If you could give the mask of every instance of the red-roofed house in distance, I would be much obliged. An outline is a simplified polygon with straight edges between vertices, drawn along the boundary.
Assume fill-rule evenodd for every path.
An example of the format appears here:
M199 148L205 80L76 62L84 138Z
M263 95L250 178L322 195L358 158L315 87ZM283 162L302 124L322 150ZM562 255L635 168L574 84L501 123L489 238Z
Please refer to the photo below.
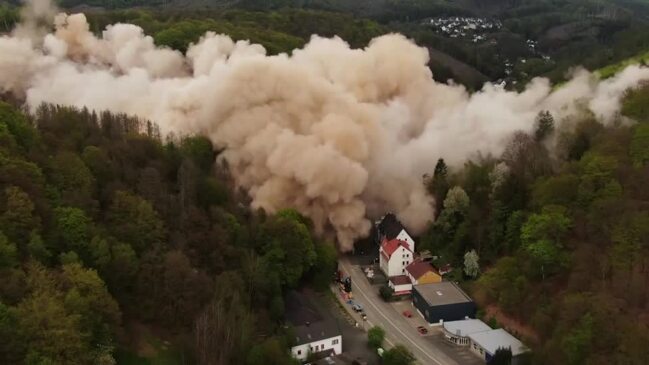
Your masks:
M384 240L381 245L379 258L380 260L380 268L388 278L396 276L405 275L406 273L405 268L413 261L414 257L413 258L414 253L411 251L407 242L396 239Z
M430 263L424 261L416 260L409 264L406 268L406 274L409 278L413 286L414 285L436 283L442 282L442 277L439 273Z

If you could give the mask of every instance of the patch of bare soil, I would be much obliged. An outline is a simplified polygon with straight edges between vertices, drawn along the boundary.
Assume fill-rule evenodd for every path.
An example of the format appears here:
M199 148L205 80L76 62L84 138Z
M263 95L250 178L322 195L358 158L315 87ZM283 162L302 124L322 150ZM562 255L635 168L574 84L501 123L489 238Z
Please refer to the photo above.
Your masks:
M537 344L540 340L539 335L529 326L526 325L515 319L510 317L501 311L497 306L493 305L488 305L485 310L486 311L485 318L489 318L494 317L501 326L506 330L514 335L518 337L522 337Z

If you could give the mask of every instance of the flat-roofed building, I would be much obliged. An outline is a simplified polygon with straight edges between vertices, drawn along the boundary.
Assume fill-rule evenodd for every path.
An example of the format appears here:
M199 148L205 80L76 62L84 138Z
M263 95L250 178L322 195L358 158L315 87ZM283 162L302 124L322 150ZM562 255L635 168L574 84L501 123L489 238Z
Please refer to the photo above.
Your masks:
M443 333L447 340L458 345L469 345L470 341L469 335L480 332L491 331L490 327L479 319L465 319L463 320L443 322Z
M521 356L529 350L523 343L503 329L496 329L494 330L486 331L470 334L468 335L470 339L470 348L474 353L484 359L487 364L489 363L496 352L499 348L510 349L512 356L512 365L517 365L521 360Z
M413 286L412 298L413 304L424 318L431 324L441 324L446 321L454 321L474 317L476 312L476 306L472 299L454 283L450 282L435 283L418 285Z

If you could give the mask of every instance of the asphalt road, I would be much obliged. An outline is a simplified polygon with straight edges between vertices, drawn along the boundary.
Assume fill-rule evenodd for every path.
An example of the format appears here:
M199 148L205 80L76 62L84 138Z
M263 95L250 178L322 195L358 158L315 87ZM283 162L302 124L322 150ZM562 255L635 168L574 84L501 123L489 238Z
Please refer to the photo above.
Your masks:
M343 257L340 261L341 268L345 274L352 276L352 292L354 296L354 301L362 305L367 316L367 325L371 327L377 325L383 328L386 333L386 342L391 346L401 344L407 347L416 358L419 364L426 365L461 365L445 354L430 341L420 334L407 322L405 318L390 305L382 300L378 295L375 288L370 285L360 267L352 265L347 258Z

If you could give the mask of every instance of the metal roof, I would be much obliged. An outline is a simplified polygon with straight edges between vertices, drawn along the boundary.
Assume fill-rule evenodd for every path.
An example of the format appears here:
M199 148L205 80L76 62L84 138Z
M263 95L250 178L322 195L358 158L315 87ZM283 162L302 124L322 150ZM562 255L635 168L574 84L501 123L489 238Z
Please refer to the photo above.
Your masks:
M445 282L415 285L414 288L424 299L430 306L435 306L459 303L472 302L471 298L453 283L447 281Z
M498 348L510 348L513 357L528 351L528 348L523 343L503 329L496 329L494 330L469 334L469 338L475 343L476 343L491 355L494 355Z
M444 329L451 334L456 336L465 337L470 334L482 332L492 330L489 326L480 320L476 319L464 319L466 320L461 320L444 322L443 325Z

